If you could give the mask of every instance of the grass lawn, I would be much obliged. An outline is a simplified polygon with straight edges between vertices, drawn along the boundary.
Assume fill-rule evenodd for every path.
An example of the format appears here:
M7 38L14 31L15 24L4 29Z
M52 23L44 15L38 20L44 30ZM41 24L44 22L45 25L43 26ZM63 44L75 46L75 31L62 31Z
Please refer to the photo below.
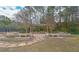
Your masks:
M65 52L63 51L67 52L65 51L70 52L74 52L79 51L79 35L74 35L74 37L61 39L52 39L52 38L38 42L29 46L26 46L14 48L0 48L0 51L10 51L14 52L12 51L16 52L14 51L21 52L19 51L23 52L21 51L32 52L59 52L57 51L61 52Z

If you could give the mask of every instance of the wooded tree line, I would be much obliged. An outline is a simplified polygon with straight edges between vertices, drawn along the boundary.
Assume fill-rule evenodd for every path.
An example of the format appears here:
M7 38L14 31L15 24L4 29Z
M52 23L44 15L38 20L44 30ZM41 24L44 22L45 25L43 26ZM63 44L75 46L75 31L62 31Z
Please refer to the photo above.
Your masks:
M33 27L36 27L36 30L41 29L39 31L54 32L63 32L78 33L79 31L79 7L77 6L25 6L25 8L23 9L15 15L16 19L19 20L21 21L19 22L23 22L21 23L25 24L26 31L27 33L29 29L29 32L32 32L33 31Z

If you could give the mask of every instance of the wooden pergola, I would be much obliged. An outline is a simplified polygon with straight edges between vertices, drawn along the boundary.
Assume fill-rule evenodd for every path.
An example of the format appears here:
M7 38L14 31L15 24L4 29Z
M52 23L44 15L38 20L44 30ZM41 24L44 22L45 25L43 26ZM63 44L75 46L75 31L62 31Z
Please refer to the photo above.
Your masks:
M30 32L33 32L33 28L38 27L43 27L41 28L45 30L39 32L52 32L53 26L54 25L46 24L32 24L30 28L30 24L29 27ZM38 30L40 30L39 28Z

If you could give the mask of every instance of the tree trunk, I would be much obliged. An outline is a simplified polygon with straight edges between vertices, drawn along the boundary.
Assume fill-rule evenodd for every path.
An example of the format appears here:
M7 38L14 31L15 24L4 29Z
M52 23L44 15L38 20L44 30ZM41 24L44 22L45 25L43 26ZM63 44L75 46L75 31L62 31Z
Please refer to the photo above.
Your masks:
M49 28L47 23L47 34L49 32Z
M61 17L60 15L59 22L59 30L61 30Z

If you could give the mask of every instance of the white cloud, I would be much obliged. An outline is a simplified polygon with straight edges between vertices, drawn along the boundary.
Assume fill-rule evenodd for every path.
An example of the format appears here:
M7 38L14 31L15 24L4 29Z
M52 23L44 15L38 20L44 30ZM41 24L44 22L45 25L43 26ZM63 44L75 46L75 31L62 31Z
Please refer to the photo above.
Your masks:
M0 7L0 15L5 15L10 16L18 11L15 9L15 7L10 7L15 10L8 9L10 8L8 7ZM3 9L4 8L6 9Z
M13 14L17 13L19 10L16 9L16 6L0 6L0 15L4 15L10 18L14 17L13 16Z

